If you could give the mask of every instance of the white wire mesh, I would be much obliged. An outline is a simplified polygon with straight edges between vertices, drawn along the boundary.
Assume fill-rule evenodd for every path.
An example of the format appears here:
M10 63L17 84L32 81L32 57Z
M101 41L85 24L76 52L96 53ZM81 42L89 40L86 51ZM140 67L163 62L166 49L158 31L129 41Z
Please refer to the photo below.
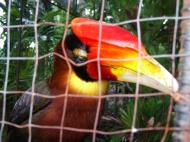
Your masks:
M28 134L29 132L28 136L29 134L28 138L28 142L31 142L32 140L32 126L31 128L32 120L33 109L34 103L34 97L35 87L37 72L38 65L38 61L37 59L35 60L34 71L32 81L32 88L31 92L32 92L31 96L30 109L29 115L28 126ZM39 4L39 0L37 0L36 3L36 8L34 22L34 30L35 36L34 34L35 38L35 57L38 57L39 56L38 43L38 32L36 22L37 24L38 16Z
M131 133L130 138L130 142L133 142L134 133L138 132L151 131L153 130L158 131L164 131L163 137L162 137L161 141L164 142L169 131L179 130L183 130L183 128L174 127L170 127L169 123L171 118L171 113L173 105L173 100L171 99L167 117L167 122L165 127L141 128L136 128L136 121L138 105L138 99L141 97L145 97L167 95L163 93L159 93L139 94L139 77L140 65L138 65L138 72L136 88L135 94L114 94L106 96L101 96L101 86L99 85L99 95L97 96L90 96L94 98L98 98L99 101L97 109L96 116L93 129L83 129L67 127L63 125L66 111L67 107L67 99L68 95L74 97L90 97L88 96L82 95L79 96L74 94L68 94L68 84L65 93L58 96L48 96L41 94L35 93L35 87L38 65L39 60L43 59L50 56L55 55L60 57L67 62L70 71L68 76L68 80L71 74L71 63L77 66L81 66L93 61L95 60L91 60L81 64L77 64L68 59L66 53L63 48L63 55L59 55L56 53L49 53L39 57L38 45L39 47L38 38L38 28L42 25L64 26L65 28L63 37L63 41L66 37L68 28L70 27L69 22L70 4L70 0L69 0L67 10L66 23L56 23L50 22L38 23L39 1L40 0L36 0L36 6L35 19L33 24L15 25L10 24L11 1L9 0L8 13L8 18L7 16L8 21L6 26L1 26L1 28L7 29L7 57L0 57L0 60L6 60L6 71L4 85L4 89L0 91L3 95L3 105L2 120L0 121L1 125L0 138L0 142L2 142L2 136L4 129L5 124L13 126L19 128L28 128L29 135L28 142L32 142L32 128L45 128L56 129L60 130L60 142L62 141L63 130L68 130L72 131L88 133L92 133L93 136L92 141L95 142L97 134L108 135L120 134ZM27 93L32 96L31 99L29 120L28 124L22 125L14 124L5 120L6 108L6 96L10 93L16 93L14 94L24 93L21 91L8 91L7 88L9 73L9 62L12 60L30 60L35 61L34 71L33 75L32 84L32 91ZM97 129L99 115L101 102L101 99L106 98L111 98L113 97L134 97L135 101L133 118L133 122L131 128L131 129L120 130L109 132L102 131ZM63 108L62 117L60 126L48 126L32 124L32 117L34 100L34 96L40 96L46 98L65 97ZM168 58L172 59L172 72L174 75L175 69L175 58L177 57L190 56L189 54L175 54L177 36L177 32L178 24L179 20L185 19L189 19L189 16L179 16L179 4L180 6L179 0L176 0L176 12L175 16L166 16L158 17L142 18L140 17L143 0L140 0L139 5L137 18L133 20L129 20L123 21L119 23L113 23L117 25L122 25L132 23L137 23L138 46L140 52L141 42L141 32L140 23L146 21L171 20L175 20L174 32L173 37L172 54L153 55L150 57L157 58ZM10 57L10 29L15 28L23 28L26 27L33 27L35 34L35 57ZM96 60L98 63L98 73L99 83L100 84L101 80L101 76L100 69L101 71L100 62L101 60L116 61L125 61L126 59L122 60L114 59L100 59L101 37L103 16L105 3L105 0L102 0L101 11L99 29L98 55ZM137 60L140 60L147 57L141 57L140 54ZM135 60L134 59L127 59L128 60Z
M0 138L0 142L2 141L2 137L3 131L5 125L5 121L6 107L6 93L8 81L9 72L9 68L10 60L9 61L10 53L10 28L7 28L7 52L6 67L5 80L4 84L3 97L3 109L2 114L2 118L1 122L2 121L1 125ZM7 16L8 14L7 21L7 25L10 25L10 18L11 10L10 12L11 8L11 2L9 2L8 5L8 12Z
M139 19L140 19L141 9L143 0L140 0L138 9L137 18L137 28L138 44L138 50L139 52L138 57L139 59L137 71L138 72L137 75L137 80L135 94L135 100L134 107L133 116L133 120L131 129L130 142L132 142L133 141L134 133L138 131L136 128L136 119L137 115L138 103L139 85L140 78L140 74L141 68L140 70L141 62L141 57L140 53L141 49L141 31Z

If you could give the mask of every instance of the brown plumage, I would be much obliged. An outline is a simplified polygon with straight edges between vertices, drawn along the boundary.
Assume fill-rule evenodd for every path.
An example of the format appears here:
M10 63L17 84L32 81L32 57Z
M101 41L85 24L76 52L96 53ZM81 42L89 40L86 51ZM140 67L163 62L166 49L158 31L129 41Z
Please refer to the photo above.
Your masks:
M89 90L89 86L89 82L83 80L78 77L72 69L70 80L68 81L68 75L69 69L64 59L55 55L54 68L54 72L50 78L45 81L41 83L36 85L36 91L34 92L40 93L44 93L44 90L48 90L48 93L44 95L52 95L56 96L65 94L66 85L71 83L71 81L78 81L78 88L82 87L82 89L78 90L74 88L70 84L69 87L68 94L85 95L98 95L98 87L95 87L94 90ZM63 126L73 128L92 129L94 125L96 115L98 100L97 98L93 98L87 97L88 98L80 97L73 97L68 95L67 105L65 117ZM56 98L50 99L45 99L44 102L47 101L48 103L41 110L34 113L32 123L37 125L61 127L61 122L65 99L65 97L60 97ZM59 142L60 130L58 129L32 128L32 142ZM28 129L9 128L10 130L10 135L9 142L26 142L28 138ZM85 133L66 130L63 130L63 134L62 139L63 142L79 142L83 140ZM24 94L18 101L13 110L12 115L13 116L17 113L19 109L15 107L24 107L25 104L17 105L23 101L27 102L27 108L30 104L30 95ZM55 52L61 55L63 55L61 40L55 49ZM90 86L98 86L97 81L92 81ZM103 88L102 93L106 93L107 83L103 83L105 84ZM25 124L29 121L25 117L20 124ZM40 97L35 99L35 106L37 107L38 103L38 99L44 99ZM20 117L14 119L10 118L12 122L16 122ZM21 116L27 114L17 114ZM104 101L100 102L103 106ZM101 108L101 113L103 109ZM79 84L82 83L82 86ZM88 86L85 86L86 83Z
M88 129L92 129L94 125L96 115L98 99L92 98L86 97L88 98L80 97L68 97L67 104L66 113L64 121L64 126L67 127L75 128ZM67 83L69 69L67 65L63 59L59 57L55 57L55 71L52 76L49 80L48 82L51 93L51 94L55 95L64 94L65 92L65 86L66 86L68 82ZM62 117L61 119L64 103L64 97L60 98L57 98L53 99L52 103L41 113L41 117L37 120L36 124L45 125L47 125L60 126ZM55 141L53 142L59 141L59 138L60 130L51 129L39 129L33 131L41 134L38 140L46 142L51 141ZM84 137L85 133L76 132L72 131L64 130L63 133L63 142L81 142ZM56 48L55 52L62 54L62 50L61 41ZM71 94L81 94L78 91L70 87L69 88L68 93ZM81 86L86 90L86 94L88 94L88 88L85 88L85 86ZM41 135L45 135L43 136L41 138ZM101 106L101 110L102 112L102 108ZM103 105L103 100L102 103ZM58 116L60 117L55 117Z

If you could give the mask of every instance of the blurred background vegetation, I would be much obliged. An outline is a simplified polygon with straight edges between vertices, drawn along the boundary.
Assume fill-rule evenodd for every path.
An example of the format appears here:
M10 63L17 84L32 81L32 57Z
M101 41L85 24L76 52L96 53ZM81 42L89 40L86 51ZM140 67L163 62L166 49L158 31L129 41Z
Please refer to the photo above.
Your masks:
M65 23L68 0L40 0L38 18L38 24L39 57L53 52L53 49L62 37L64 31L64 27L60 25L47 24L47 22L60 23ZM174 25L174 20L162 19L164 20L146 21L141 22L141 38L149 54L153 55L170 54L172 53L172 48ZM133 116L134 100L133 98L111 98L106 101L105 111L98 129L106 131L122 130L131 128ZM166 121L168 109L170 102L170 97L164 96L158 97L139 98L138 108L136 124L136 128L157 127L166 126ZM35 57L35 47L34 26L25 26L27 27L13 28L10 29L10 57ZM24 91L31 87L35 60L27 60L10 60L10 65L7 91ZM139 4L139 0L106 0L104 12L104 21L110 23L117 23L136 18ZM11 7L11 14L10 25L30 25L34 24L36 5L35 0L12 0ZM142 5L141 18L157 17L164 16L175 16L176 1L172 0L144 0ZM98 20L100 18L101 0L71 0L71 5L70 20L75 17L86 17ZM40 60L37 75L37 81L47 78L51 75L52 71L53 56L49 56ZM163 131L149 131L147 132L139 132L135 133L134 142L159 142L163 134ZM135 93L135 85L118 82L110 82L109 94L118 93ZM130 133L110 136L100 135L97 136L97 142L128 142ZM0 57L7 57L7 29L0 27ZM1 13L0 18L0 26L7 26L8 1L0 1L0 8ZM6 114L7 119L15 102L21 94L7 94L6 103L7 101ZM4 86L6 67L6 60L0 60L0 90L3 90ZM171 72L172 66L171 67L172 61L170 58L158 58L157 60ZM121 26L137 34L137 26L135 22L133 23L125 24ZM139 91L142 93L154 93L156 90L141 86ZM3 95L0 93L0 117L2 112L2 103ZM169 133L165 142L171 142L171 133ZM86 142L92 141L91 140L90 136L86 138ZM179 47L177 42L176 49L178 53ZM173 111L171 118L176 114ZM173 125L171 120L171 126Z

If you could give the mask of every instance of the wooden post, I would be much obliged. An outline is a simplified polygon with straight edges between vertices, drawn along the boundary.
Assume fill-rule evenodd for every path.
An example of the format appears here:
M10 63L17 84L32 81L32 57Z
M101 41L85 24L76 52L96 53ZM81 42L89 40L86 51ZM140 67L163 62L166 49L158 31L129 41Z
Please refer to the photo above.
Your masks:
M180 47L180 54L184 54L185 56L180 57L180 62L178 67L179 69L179 76L178 78L180 86L179 92L180 94L190 96L190 18L185 18L187 19L182 20L181 23L181 28ZM184 130L175 131L173 134L173 138L174 142L189 142L190 140L190 103L188 102L180 102L182 103L178 103L175 107L176 114L174 122L175 122L175 126L180 128ZM183 7L181 13L184 17L188 16L190 17L190 0L183 0Z

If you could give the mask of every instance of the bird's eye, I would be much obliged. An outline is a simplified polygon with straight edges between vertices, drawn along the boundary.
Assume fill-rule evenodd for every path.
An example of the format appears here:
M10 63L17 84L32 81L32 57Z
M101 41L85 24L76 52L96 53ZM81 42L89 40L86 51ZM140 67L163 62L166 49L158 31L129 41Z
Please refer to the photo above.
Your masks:
M80 48L75 48L73 51L74 58L73 58L76 63L82 63L86 61L87 61L87 52L84 50Z
M84 50L79 48L75 48L73 51L74 56L81 58L87 58L87 52Z

